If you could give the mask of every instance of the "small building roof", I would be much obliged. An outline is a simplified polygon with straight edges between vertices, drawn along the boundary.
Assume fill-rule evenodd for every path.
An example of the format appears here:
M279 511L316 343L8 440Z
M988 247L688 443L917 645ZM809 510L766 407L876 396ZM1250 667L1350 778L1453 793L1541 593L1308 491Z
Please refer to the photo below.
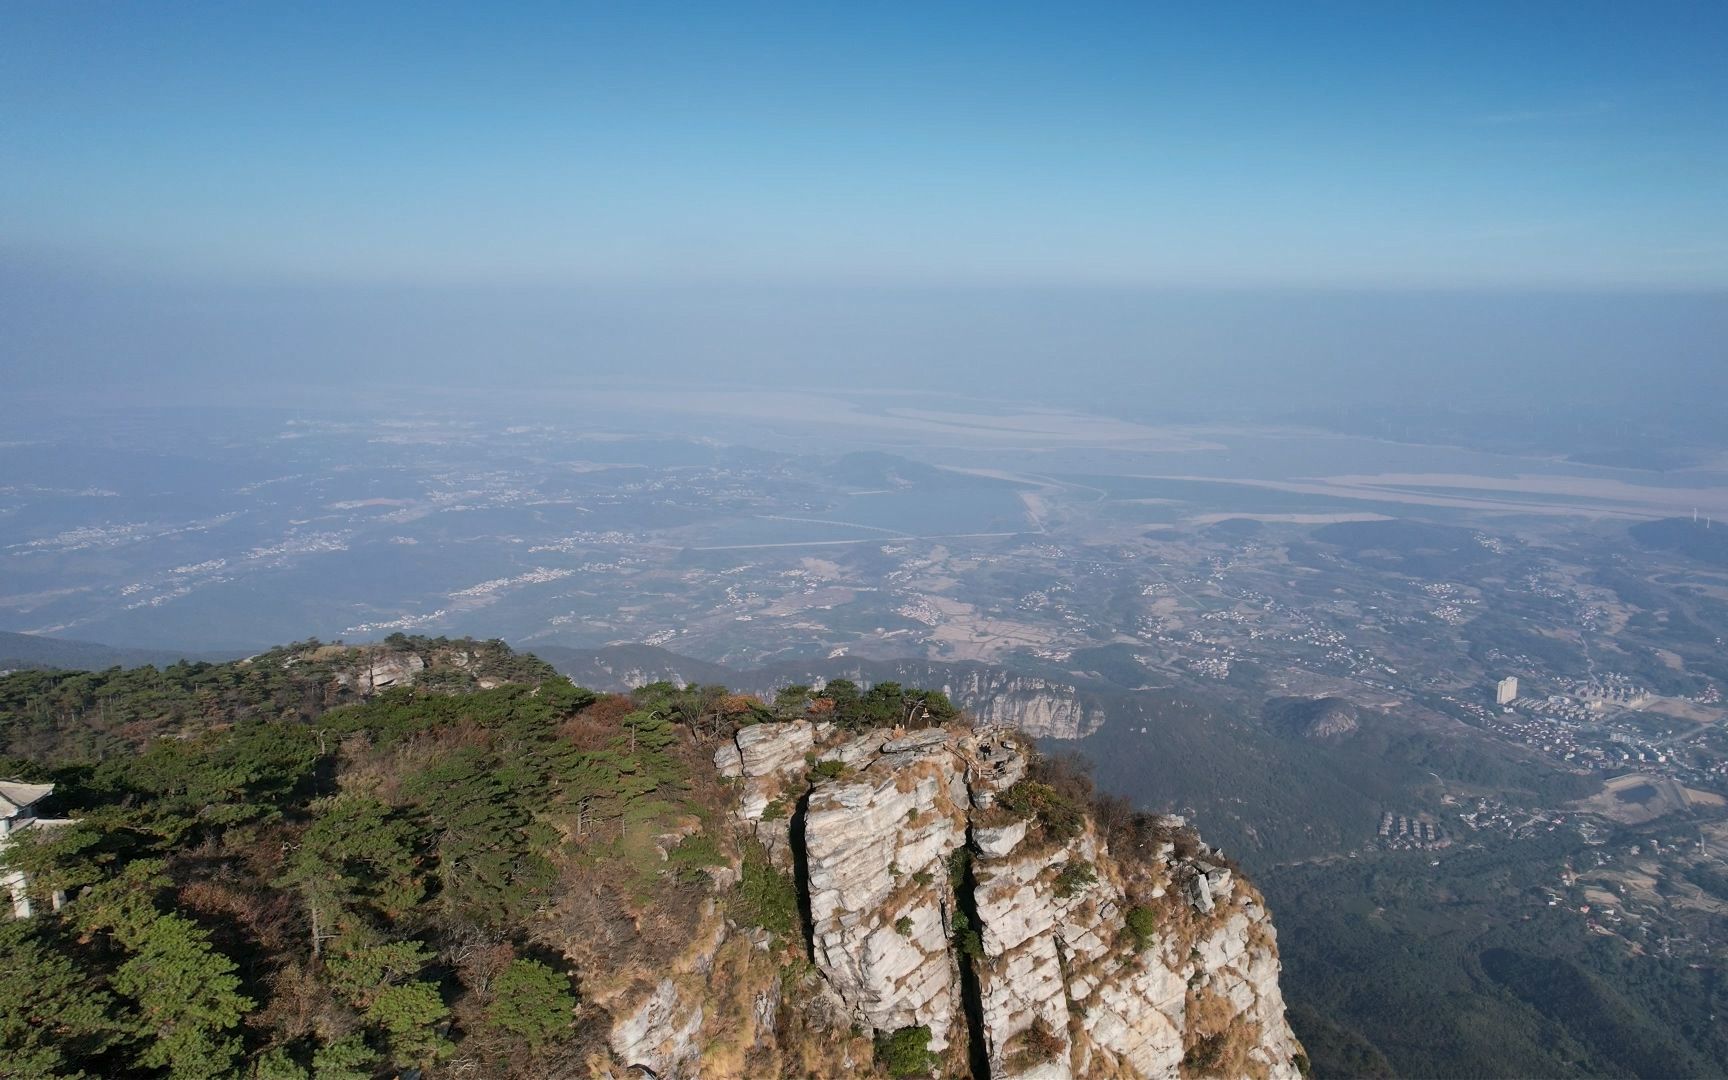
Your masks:
M0 780L0 814L10 817L52 793L54 787L53 783L41 784L34 784L18 781Z

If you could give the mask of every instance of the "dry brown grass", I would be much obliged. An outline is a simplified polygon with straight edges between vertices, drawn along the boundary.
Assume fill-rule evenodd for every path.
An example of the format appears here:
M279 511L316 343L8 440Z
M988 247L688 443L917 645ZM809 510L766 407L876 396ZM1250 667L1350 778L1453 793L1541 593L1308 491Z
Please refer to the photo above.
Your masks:
M715 956L699 990L704 998L705 1012L702 1033L702 1057L704 1074L718 1076L752 1076L747 1064L754 1051L773 1046L773 1033L759 1030L756 1011L757 996L774 992L780 975L777 963L753 947L748 939L737 935L726 942Z
M1037 1017L1030 1026L1012 1036L1005 1046L1005 1064L1014 1071L1024 1071L1042 1064L1058 1061L1068 1053L1068 1040L1056 1033L1042 1017Z
M322 979L305 966L296 962L285 965L267 979L268 995L262 1009L247 1018L247 1024L257 1029L276 1032L288 1040L314 1036L327 1044L360 1029L360 1019L354 1011L335 999Z
M631 696L620 694L608 694L595 701L584 710L584 714L595 722L609 727L614 733L620 729L624 717L637 710L637 706Z
M1185 1005L1184 1057L1180 1074L1185 1077L1239 1077L1251 1075L1256 1069L1248 1054L1259 1045L1261 1032L1258 1023L1240 1015L1228 1000L1208 989L1197 990L1190 988Z
M776 1023L776 1042L780 1059L778 1071L749 1074L764 1077L777 1076L790 1080L817 1079L872 1076L873 1046L868 1032L854 1032L850 1018L824 988L819 975L807 968L802 975L785 982Z

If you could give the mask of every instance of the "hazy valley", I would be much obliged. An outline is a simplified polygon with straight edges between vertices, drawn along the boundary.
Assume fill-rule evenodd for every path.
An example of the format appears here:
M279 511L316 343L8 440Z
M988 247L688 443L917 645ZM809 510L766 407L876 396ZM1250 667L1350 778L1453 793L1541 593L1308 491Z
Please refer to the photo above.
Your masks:
M811 441L808 416L757 416L748 441L613 429L407 417L303 420L290 416L188 434L159 415L136 414L75 454L49 432L7 446L3 617L21 666L132 664L150 654L54 651L48 636L234 655L293 638L370 642L401 633L504 638L595 690L717 683L770 700L780 687L844 681L937 688L982 722L1006 724L1090 759L1102 788L1192 821L1255 875L1286 932L1286 989L1298 1030L1322 1071L1473 1071L1516 1046L1527 1071L1690 1069L1727 1058L1707 1021L1728 900L1728 735L1723 732L1728 579L1717 538L1721 475L1707 462L1663 473L1398 444L1298 429L1169 429L1069 415L921 410L833 399L827 438ZM1591 1041L1590 1009L1655 1032L1634 1052ZM1478 993L1494 1020L1439 1020L1448 985ZM1362 935L1410 935L1418 951L1345 956ZM1555 1006L1548 984L1570 978L1589 1005ZM669 401L657 423L710 416ZM1369 1000L1346 988L1364 973L1383 988ZM1516 677L1517 697L1497 705L1495 683Z

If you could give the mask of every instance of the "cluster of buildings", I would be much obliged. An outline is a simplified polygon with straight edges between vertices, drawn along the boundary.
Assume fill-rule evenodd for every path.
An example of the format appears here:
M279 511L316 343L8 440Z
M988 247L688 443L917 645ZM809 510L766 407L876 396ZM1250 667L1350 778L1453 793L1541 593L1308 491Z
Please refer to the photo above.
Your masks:
M1472 616L1466 609L1480 602L1476 599L1466 595L1459 586L1449 583L1424 583L1413 581L1408 584L1420 589L1426 597L1438 603L1428 612L1431 616L1450 625L1460 625L1469 621Z
M1534 715L1551 717L1579 724L1586 723L1597 718L1591 707L1577 700L1561 695L1549 695L1541 700L1531 699L1519 706Z
M1436 619L1449 625L1461 625L1470 620L1471 616L1462 605L1475 603L1475 600L1460 600L1458 601L1446 601L1439 604L1430 611L1430 615Z
M1512 549L1505 540L1478 531L1473 537L1474 541L1479 545L1492 553L1499 555L1507 554Z
M1586 768L1603 774L1628 768L1653 770L1656 774L1686 783L1719 785L1728 780L1728 762L1698 737L1675 738L1672 729L1655 731L1637 709L1648 702L1650 691L1622 673L1607 673L1572 686L1570 693L1522 698L1516 678L1507 677L1494 684L1495 708L1446 695L1443 701L1476 719L1485 728L1552 755L1575 768Z
M1420 816L1396 815L1389 811L1383 814L1378 830L1378 837L1391 849L1430 850L1439 850L1450 846L1452 842L1450 837L1431 820Z
M1485 797L1476 797L1469 808L1460 812L1459 818L1470 830L1498 832L1512 839L1520 839L1555 830L1566 823L1567 816L1550 811L1514 808L1498 800Z
M942 612L926 598L919 596L911 599L895 608L895 613L907 619L933 627L939 625L943 620Z
M1675 754L1628 724L1618 724L1602 713L1608 702L1631 708L1640 702L1645 691L1622 676L1610 676L1574 688L1575 695L1587 688L1596 696L1586 699L1554 693L1541 697L1520 697L1518 679L1509 676L1495 683L1494 698L1498 711L1447 696L1446 702L1480 719L1485 727L1578 766L1604 770L1629 765L1669 765Z
M1204 677L1221 680L1228 678L1230 670L1230 662L1228 658L1220 656L1203 656L1192 658L1187 662L1190 670Z
M1571 695L1585 701L1613 704L1628 708L1634 708L1643 703L1649 695L1648 689L1633 683L1628 676L1610 673L1587 682L1578 684L1571 689Z
M1519 701L1516 706L1485 716L1485 725L1498 733L1575 765L1601 769L1634 762L1667 762L1667 754L1645 744L1635 736L1623 732L1607 733L1596 726L1601 721L1588 708L1565 698Z

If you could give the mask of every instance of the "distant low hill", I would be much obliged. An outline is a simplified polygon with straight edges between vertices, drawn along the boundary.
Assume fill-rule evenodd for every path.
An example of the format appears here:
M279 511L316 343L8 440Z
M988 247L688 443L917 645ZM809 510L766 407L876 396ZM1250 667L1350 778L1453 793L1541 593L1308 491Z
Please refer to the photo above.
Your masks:
M307 641L225 661L130 666L107 662L88 669L35 667L12 671L0 679L0 761L24 759L46 767L71 761L122 758L138 753L157 738L194 739L209 732L212 725L267 720L310 720L342 705L360 703L387 689L412 686L423 691L468 692L510 683L535 683L556 675L550 665L530 655L516 653L499 642L397 635L375 644L341 645ZM107 650L90 656L111 657L124 651Z
M1638 523L1630 527L1629 532L1634 541L1649 548L1676 552L1716 566L1728 566L1728 525L1713 523L1707 520L1693 521L1687 518L1669 518L1656 521Z
M617 692L635 689L656 682L720 684L742 688L738 681L738 672L716 664L677 654L659 647L643 644L612 645L596 649L580 649L555 645L524 645L517 647L536 656L579 685L597 690Z
M1300 698L1274 698L1266 704L1262 714L1275 728L1290 734L1306 738L1328 738L1351 734L1360 728L1358 708L1346 700L1338 697Z
M166 666L182 660L215 660L232 658L238 654L218 655L173 650L118 648L91 642L12 632L0 632L0 670L52 669L71 670L103 670L114 667Z
M1236 540L1257 538L1265 534L1267 530L1263 522L1249 518L1230 518L1215 522L1203 530L1208 536L1226 540Z
M1408 519L1340 522L1318 528L1311 534L1314 540L1339 547L1346 558L1361 564L1431 578L1456 578L1493 559L1494 555L1478 541L1475 531L1467 528Z

